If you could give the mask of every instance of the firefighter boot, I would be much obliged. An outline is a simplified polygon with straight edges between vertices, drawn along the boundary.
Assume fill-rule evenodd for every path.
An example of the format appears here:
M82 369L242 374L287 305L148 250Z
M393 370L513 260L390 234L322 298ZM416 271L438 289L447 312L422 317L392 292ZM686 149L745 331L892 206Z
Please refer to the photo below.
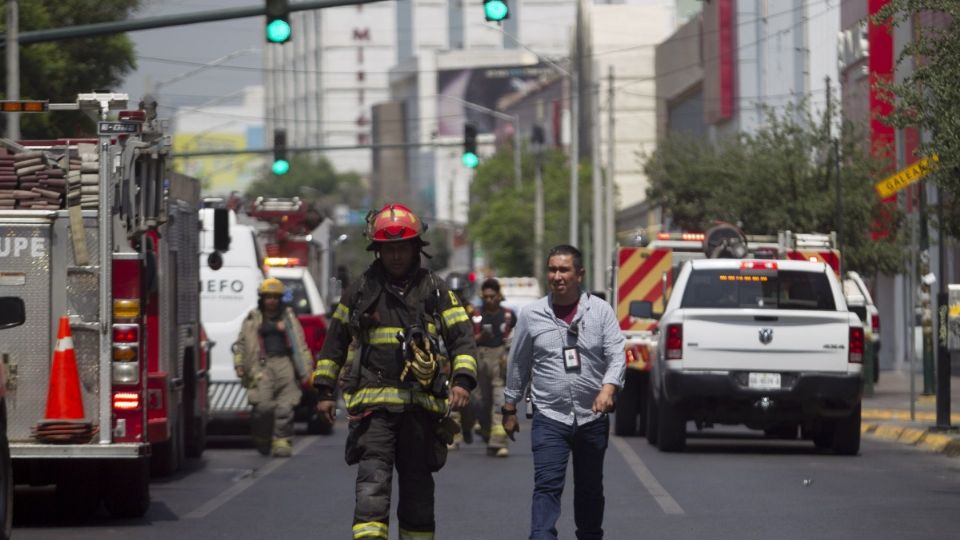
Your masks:
M289 439L281 438L273 439L271 453L273 457L280 457L284 458L292 456L292 448Z

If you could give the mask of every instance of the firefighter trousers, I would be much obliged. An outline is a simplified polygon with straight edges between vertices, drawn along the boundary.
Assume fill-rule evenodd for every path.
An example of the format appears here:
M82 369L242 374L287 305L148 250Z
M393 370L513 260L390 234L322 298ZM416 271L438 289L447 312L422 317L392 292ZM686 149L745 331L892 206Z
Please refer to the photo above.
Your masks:
M494 449L505 448L507 444L507 435L502 426L502 418L501 409L504 403L504 385L507 355L506 347L501 345L497 347L478 347L477 367L478 371L478 384L472 393L471 400L475 405L476 420L479 424L481 433L488 443L488 448ZM470 419L466 421L472 423Z
M356 501L353 530L353 539L388 539L393 469L397 469L399 485L399 500L397 506L397 516L400 528L400 538L432 539L435 530L434 507L434 481L432 473L437 467L435 451L437 416L419 409L397 413L377 410L353 425L347 443L347 453L359 458L356 485Z
M253 407L251 418L253 441L260 451L269 450L271 439L290 439L294 432L294 409L301 399L302 393L295 375L292 359L288 356L271 356L257 366L252 374L250 386L247 390L248 401Z

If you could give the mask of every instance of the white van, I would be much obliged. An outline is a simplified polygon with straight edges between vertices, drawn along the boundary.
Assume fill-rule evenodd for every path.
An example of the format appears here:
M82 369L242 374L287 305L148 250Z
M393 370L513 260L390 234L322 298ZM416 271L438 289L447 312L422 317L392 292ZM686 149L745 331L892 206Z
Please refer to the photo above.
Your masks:
M202 229L200 235L200 247L201 267L200 271L201 317L208 338L213 344L210 357L210 370L209 399L212 432L218 432L224 422L245 422L249 420L250 410L245 391L235 373L231 346L237 340L243 320L251 310L257 306L258 298L257 290L264 276L260 263L262 259L253 227L239 224L233 211L229 211L229 249L221 254L222 265L214 253L214 208L205 208L200 210Z

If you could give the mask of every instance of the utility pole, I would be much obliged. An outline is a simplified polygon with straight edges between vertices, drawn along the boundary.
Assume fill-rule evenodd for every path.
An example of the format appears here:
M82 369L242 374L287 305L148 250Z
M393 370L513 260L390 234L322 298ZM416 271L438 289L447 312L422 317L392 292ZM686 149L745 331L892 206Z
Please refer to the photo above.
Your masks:
M592 156L592 240L593 253L592 264L592 290L599 291L603 289L604 262L606 258L604 251L604 243L605 221L602 215L603 205L603 184L600 155L599 88L599 84L594 82L591 105L593 151Z
M6 0L6 26L7 30L5 34L6 60L6 100L19 100L20 94L19 43L18 0ZM20 139L20 113L7 113L6 137L15 141Z
M608 81L608 107L607 168L605 196L605 250L604 255L608 264L612 264L611 258L616 245L615 204L615 129L614 96L614 69L612 64L609 68Z
M522 170L521 165L522 153L522 144L520 134L520 121L519 114L514 114L512 119L514 130L514 181L515 187L519 190L522 184L521 180Z
M943 229L943 206L944 196L942 188L938 188L937 199L938 223L942 225L938 227L939 281L937 304L938 310L937 328L938 332L937 367L936 428L942 430L951 429L951 365L950 352L948 348L948 331L947 327L948 309L948 289L946 236Z
M581 19L582 13L581 4L582 0L577 0L576 13L574 56L570 73L570 90L571 96L570 127L571 131L570 150L570 212L569 221L570 225L569 240L570 245L576 246L578 237L579 185L578 173L579 163L579 102L580 86L579 82L581 57Z
M536 116L536 122L534 128L534 133L531 139L535 154L535 215L533 271L538 284L543 284L544 274L543 247L544 225L544 194L542 173L543 165L543 152L544 134L542 126L543 114L543 102L541 98L537 101Z

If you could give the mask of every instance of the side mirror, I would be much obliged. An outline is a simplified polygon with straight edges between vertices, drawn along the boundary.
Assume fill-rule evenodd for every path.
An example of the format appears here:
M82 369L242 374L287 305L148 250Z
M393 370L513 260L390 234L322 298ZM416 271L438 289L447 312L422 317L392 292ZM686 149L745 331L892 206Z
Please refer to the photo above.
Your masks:
M214 251L208 256L207 261L208 267L212 270L216 271L223 267L223 257L219 251Z
M630 301L629 308L629 315L634 318L643 319L658 319L659 315L653 313L653 304L649 301L635 301Z
M25 320L25 304L21 297L0 297L0 329L12 328L23 324Z
M214 251L224 252L228 251L231 240L229 228L229 211L224 208L216 208L214 211L213 227L214 247Z

